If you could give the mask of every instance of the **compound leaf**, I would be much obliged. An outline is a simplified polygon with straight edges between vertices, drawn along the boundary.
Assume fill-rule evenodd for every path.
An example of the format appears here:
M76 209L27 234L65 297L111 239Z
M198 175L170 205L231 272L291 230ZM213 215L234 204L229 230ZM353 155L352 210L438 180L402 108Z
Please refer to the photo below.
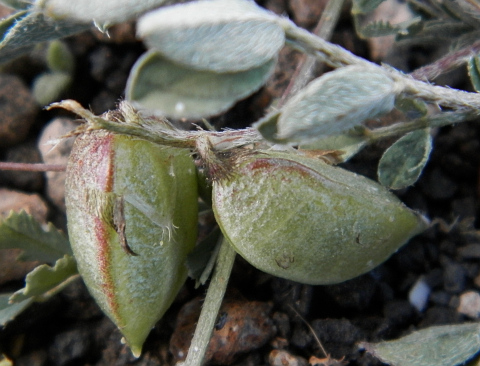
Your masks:
M57 260L54 267L44 264L37 267L26 276L24 288L14 293L10 299L10 302L18 303L30 298L34 298L43 294L51 290L78 273L75 259L72 256L67 255Z
M51 224L49 224L44 228L31 216L23 211L19 213L11 212L9 216L0 222L0 249L20 248L24 252L20 255L19 260L28 261L40 261L48 263L53 263L66 254L72 255L70 246L66 237Z
M422 21L421 17L416 17L397 24L392 24L387 21L376 21L369 23L362 27L357 27L357 32L360 37L364 38L379 37L399 34L400 35L405 36L409 34L412 27L414 28L418 26Z

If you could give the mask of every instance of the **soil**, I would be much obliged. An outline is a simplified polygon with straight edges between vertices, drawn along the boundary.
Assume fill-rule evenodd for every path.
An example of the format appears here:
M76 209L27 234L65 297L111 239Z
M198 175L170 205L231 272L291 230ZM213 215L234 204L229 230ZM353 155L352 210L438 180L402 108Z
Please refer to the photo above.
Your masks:
M238 256L229 284L229 292L217 324L211 354L211 363L229 365L306 365L313 355L312 364L372 366L383 364L358 346L359 342L373 342L392 339L429 326L478 320L480 309L465 311L462 301L468 293L480 293L480 245L477 219L479 190L480 130L475 121L435 130L434 148L427 166L420 179L413 187L395 192L408 206L423 213L437 224L405 245L386 262L365 275L337 285L309 286L274 277L258 271ZM34 304L0 331L0 348L17 366L132 365L174 365L188 347L188 334L192 332L206 287L195 289L193 279L188 281L165 316L152 330L140 359L135 359L120 341L121 334L102 313L79 280L47 302ZM61 98L77 100L97 114L113 109L122 97L129 69L145 49L134 37L132 24L123 24L110 32L110 39L92 30L64 40L74 55L77 66L73 85ZM47 179L45 175L1 172L0 187L8 190L0 199L1 212L23 208L42 217L64 230L66 220L62 204L48 195ZM218 129L246 127L263 115L270 102L283 93L301 56L287 48L282 54L277 72L267 86L223 115L212 119L211 123ZM356 34L347 8L335 29L332 41L363 57L374 55L396 65L403 65L406 72L433 61L443 49L443 45L407 48L401 53L387 51L391 48L361 41ZM70 114L58 110L48 111L38 109L34 114L29 110L30 128L11 144L0 143L0 161L24 159L32 163L41 160L36 141L50 120L58 117L75 118ZM286 14L303 26L312 30L321 13L324 1L290 0L267 0L260 3L275 12ZM367 148L343 166L376 180L376 167L383 151L393 141L387 141ZM2 73L16 76L30 91L34 78L46 68L35 53L5 66ZM432 290L424 306L418 309L409 300L409 292L420 279ZM41 203L24 202L21 206L1 206L12 191L36 195L42 199ZM464 69L449 74L437 82L460 88L471 89ZM13 291L23 286L23 277L30 267L0 281L1 292ZM245 333L237 338L227 331L236 327ZM316 336L331 357L326 358ZM27 99L17 98L17 108Z

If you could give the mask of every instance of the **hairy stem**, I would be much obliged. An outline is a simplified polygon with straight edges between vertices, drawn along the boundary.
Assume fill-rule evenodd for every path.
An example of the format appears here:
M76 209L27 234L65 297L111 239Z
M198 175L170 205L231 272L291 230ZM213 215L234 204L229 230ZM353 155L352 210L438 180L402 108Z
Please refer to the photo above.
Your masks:
M295 72L278 105L278 109L282 107L290 97L294 95L308 83L312 78L316 69L317 59L311 55L304 55L304 56L298 65ZM313 33L324 40L329 40L337 23L343 6L344 0L329 0Z
M446 72L463 65L472 57L480 53L480 41L473 42L473 44L454 52L450 53L431 64L427 65L416 70L410 74L413 78L426 81L434 79L440 75Z
M66 165L49 164L39 163L26 163L4 162L0 162L0 170L26 171L35 172L61 171L66 171Z
M320 60L335 68L350 65L365 65L363 66L377 69L379 73L384 73L392 78L400 84L404 92L413 97L419 98L429 102L437 103L445 107L458 109L463 108L474 110L480 109L480 94L476 93L471 93L459 90L436 86L412 78L412 76L404 74L392 68L384 67L380 66L354 55L348 51L339 46L334 45L296 26L292 23L286 20L282 20L282 25L292 46L317 57Z
M378 128L365 133L368 138L370 144L382 139L394 136L401 135L420 129L431 127L429 128L441 127L467 121L473 120L479 116L479 112L469 111L458 111L454 112L446 112L431 116L424 117L407 122L400 122L387 127Z
M201 366L203 362L210 339L217 317L226 289L231 271L233 266L236 253L227 241L227 239L223 238L218 256L216 265L206 296L187 357L183 364L185 366Z

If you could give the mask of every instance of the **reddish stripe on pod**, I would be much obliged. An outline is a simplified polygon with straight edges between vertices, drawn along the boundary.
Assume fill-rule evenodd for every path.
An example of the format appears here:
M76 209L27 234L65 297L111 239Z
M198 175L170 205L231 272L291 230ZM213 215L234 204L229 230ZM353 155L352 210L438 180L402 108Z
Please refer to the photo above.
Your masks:
M286 170L292 170L304 176L318 175L319 174L312 169L301 164L290 160L285 159L271 158L257 158L246 166L247 169L252 171L265 169L268 170L276 170L279 168Z
M91 148L92 160L91 173L95 178L95 184L100 191L108 193L112 192L114 183L114 144L115 136L111 133L93 140ZM109 269L111 266L111 249L110 244L111 240L108 223L107 223L99 217L95 217L95 233L98 245L98 254L97 258L102 280L102 289L105 295L112 314L118 315L118 303L116 300L114 283Z
M246 165L246 170L255 173L255 169L260 171L264 169L273 172L281 169L284 171L291 171L305 178L308 178L324 182L329 182L335 184L342 184L339 182L337 182L322 174L315 170L310 167L298 162L292 160L281 158L258 158Z
M100 190L106 192L112 192L113 188L113 178L114 174L113 170L114 150L113 146L114 142L114 134L109 134L103 137L98 138L93 141L91 152L97 159L97 166L91 166L95 171L95 182Z
M112 314L118 315L118 302L116 301L114 283L110 272L109 271L109 266L111 266L110 255L110 248L108 244L111 239L107 228L104 223L99 217L95 217L94 223L95 227L95 233L98 243L100 243L98 254L98 264L102 279L102 289L108 302L109 308Z

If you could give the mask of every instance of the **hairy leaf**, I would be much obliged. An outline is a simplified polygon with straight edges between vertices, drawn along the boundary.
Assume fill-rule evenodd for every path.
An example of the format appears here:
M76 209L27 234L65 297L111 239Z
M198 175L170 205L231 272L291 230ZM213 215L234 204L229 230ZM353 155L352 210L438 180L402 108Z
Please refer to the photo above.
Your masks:
M66 254L71 255L72 253L69 243L65 236L50 223L44 228L32 217L23 211L19 213L11 212L9 216L0 222L0 249L20 248L24 251L18 259L28 261L40 261L49 263L53 263Z
M39 296L51 290L78 273L75 259L72 256L66 255L65 256L57 260L54 267L44 264L37 267L26 276L25 283L26 283L24 288L14 293L10 299L10 302L18 303L31 298L35 299L36 296Z
M48 15L58 19L68 17L77 21L86 22L90 22L94 21L98 24L112 24L122 22L133 18L146 11L153 9L166 3L166 0L104 0L100 1L94 0L37 0L36 3L38 7Z
M432 148L432 141L429 128L409 133L398 140L389 148L385 152L380 160L378 168L378 176L380 183L392 189L401 189L411 185L417 181L427 162Z
M143 55L132 68L127 85L126 92L126 98L141 108L146 108L173 118L202 118L221 113L231 107L234 103L258 90L266 81L273 71L275 62L272 60L261 66L247 71L234 73L217 73L205 71L198 71L183 67L164 58L155 52L151 51Z
M361 38L381 37L384 36L400 34L404 36L408 35L410 28L415 27L419 25L421 21L421 17L417 17L397 24L392 24L387 21L377 21L369 23L362 27L357 27L357 32Z
M10 304L9 299L12 295L12 293L5 293L0 295L0 325L3 326L7 323L12 320L18 315L22 312L30 305L33 303L33 299L28 299L23 301L19 303Z
M23 11L15 15L17 21L9 28L0 44L0 64L17 57L31 50L38 43L65 37L80 32L89 28L89 25L76 23L69 20L56 20L46 17L41 12L32 12L27 14Z
M259 7L253 1L239 0L206 0L193 2L162 8L144 15L139 21L138 28L138 35L144 39L148 46L173 61L200 70L206 70L218 72L238 72L260 67L276 57L285 42L285 35L283 29L278 23L276 16Z
M64 91L70 87L72 81L72 77L70 74L62 72L48 72L39 75L34 81L33 88L33 94L36 101L42 106L47 105L58 100Z
M361 66L347 66L328 73L314 80L287 102L283 108L276 124L276 133L275 140L287 143L306 143L317 140L325 136L341 134L363 123L366 119L373 118L388 112L394 107L395 96L398 92L396 83L388 76L376 68ZM268 132L273 130L272 121L266 121L255 125L260 131L264 130L261 124L269 123ZM263 136L269 140L270 136Z
M463 364L477 353L480 348L480 323L466 323L468 324L454 325L435 326L417 331L396 340L377 343L363 343L362 346L370 353L381 360L382 362L397 366L453 366Z

